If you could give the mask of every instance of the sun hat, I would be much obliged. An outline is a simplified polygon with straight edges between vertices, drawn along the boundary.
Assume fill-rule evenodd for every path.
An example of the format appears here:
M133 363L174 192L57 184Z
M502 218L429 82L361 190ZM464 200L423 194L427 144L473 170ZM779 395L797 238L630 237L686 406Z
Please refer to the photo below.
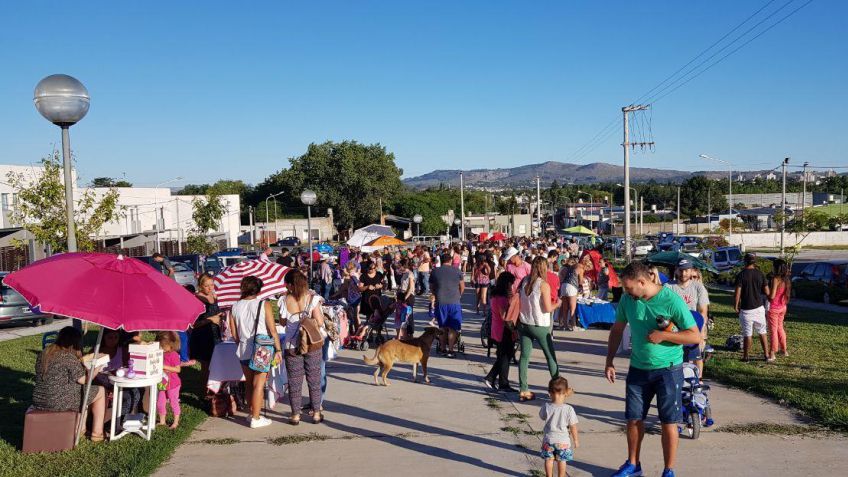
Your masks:
M509 261L511 258L519 253L517 249L514 247L509 247L504 254L504 257L503 257L505 261Z

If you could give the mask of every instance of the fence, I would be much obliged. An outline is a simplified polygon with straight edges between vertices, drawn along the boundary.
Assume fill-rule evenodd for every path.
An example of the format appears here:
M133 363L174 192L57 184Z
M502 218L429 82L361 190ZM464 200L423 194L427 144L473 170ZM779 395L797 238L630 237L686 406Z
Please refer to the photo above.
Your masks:
M18 270L29 264L29 249L28 245L24 245L21 247L14 247L12 246L0 247L0 270L9 272Z

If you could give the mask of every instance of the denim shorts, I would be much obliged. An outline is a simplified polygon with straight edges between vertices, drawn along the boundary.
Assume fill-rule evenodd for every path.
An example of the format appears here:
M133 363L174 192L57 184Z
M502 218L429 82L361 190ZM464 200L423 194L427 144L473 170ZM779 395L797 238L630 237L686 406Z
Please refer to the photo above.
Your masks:
M646 370L630 367L626 381L626 405L625 416L627 420L645 420L654 397L656 394L659 419L664 424L681 423L681 388L683 381L682 365L678 365L652 370Z
M573 450L567 446L559 444L551 444L547 442L544 442L540 451L540 455L544 460L553 459L560 461L567 462L573 460Z

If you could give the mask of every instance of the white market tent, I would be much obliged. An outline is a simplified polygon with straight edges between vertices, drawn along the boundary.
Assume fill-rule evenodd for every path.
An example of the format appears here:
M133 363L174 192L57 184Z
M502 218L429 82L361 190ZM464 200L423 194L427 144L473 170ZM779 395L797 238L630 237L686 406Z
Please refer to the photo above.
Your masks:
M390 227L377 224L373 224L356 230L347 242L347 245L358 248L364 252L369 253L380 248L381 247L370 247L365 245L383 236L390 236L394 238L395 234Z

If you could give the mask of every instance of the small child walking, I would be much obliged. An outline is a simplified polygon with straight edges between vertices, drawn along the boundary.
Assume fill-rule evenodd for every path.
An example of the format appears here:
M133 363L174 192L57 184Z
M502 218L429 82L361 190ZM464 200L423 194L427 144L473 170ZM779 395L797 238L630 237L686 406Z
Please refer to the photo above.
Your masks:
M579 447L579 442L577 425L578 420L573 407L565 403L566 398L573 395L573 389L569 387L568 381L562 377L554 377L549 383L548 389L551 401L550 403L545 403L540 410L539 417L545 421L543 442L541 451L541 455L545 462L546 477L552 477L556 475L560 477L566 477L567 462L573 460L573 451ZM554 474L554 461L557 461L557 474Z
M170 403L170 407L173 414L173 423L168 427L175 430L178 426L181 412L179 402L179 397L181 385L179 374L181 370L179 348L180 350L180 339L176 332L170 331L165 331L157 333L157 339L163 352L163 380L158 386L159 390L157 398L157 412L159 416L158 425L166 425L167 410L166 405L166 400Z

